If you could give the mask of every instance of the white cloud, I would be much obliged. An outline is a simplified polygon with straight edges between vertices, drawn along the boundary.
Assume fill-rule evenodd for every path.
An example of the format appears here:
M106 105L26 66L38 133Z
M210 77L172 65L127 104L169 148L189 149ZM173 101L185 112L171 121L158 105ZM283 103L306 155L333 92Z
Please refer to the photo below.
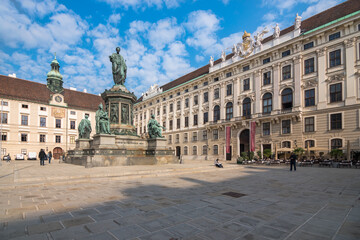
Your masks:
M200 55L196 55L195 57L195 61L198 62L202 62L204 60L204 56Z
M220 24L219 26L220 21L215 14L210 11L199 10L189 13L188 20L185 24L186 27L193 36L188 37L186 41L187 44L193 47L206 49L210 47L215 44L217 38L216 33L220 28Z
M120 22L121 16L120 14L114 14L110 15L108 22L114 24L118 24Z
M184 1L184 0L133 0L102 0L105 2L109 4L113 7L119 8L123 8L127 9L130 7L136 10L138 9L143 10L147 8L155 7L159 9L161 9L165 6L170 9L170 8L174 8L179 7L180 3Z
M226 5L231 1L229 0L222 0L222 2Z
M263 20L268 21L272 21L276 18L276 14L272 13L268 13L263 16Z
M136 34L144 32L148 30L151 25L149 22L147 22L136 20L138 21L134 21L130 23L130 29L128 30L130 34Z
M303 19L305 19L314 15L325 10L334 6L340 3L342 1L340 0L320 0L315 2L315 4L308 7L301 15Z
M47 15L58 11L63 11L67 9L64 5L58 4L56 0L41 0L43 1L37 0L14 0L19 3L22 9L32 16L37 16L42 18L43 17Z
M183 33L183 29L179 26L177 25L176 20L175 18L165 18L167 19L163 19L159 20L156 24L153 24L148 34L149 36L149 43L156 49L161 49L168 45L168 44L172 42Z

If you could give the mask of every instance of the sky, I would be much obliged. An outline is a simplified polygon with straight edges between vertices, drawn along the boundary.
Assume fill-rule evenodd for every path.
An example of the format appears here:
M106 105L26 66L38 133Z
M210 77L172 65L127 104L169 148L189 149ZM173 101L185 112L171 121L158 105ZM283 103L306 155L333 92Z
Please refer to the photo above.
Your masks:
M207 64L212 55L216 59L220 58L221 50L231 53L231 46L242 41L242 35L245 30L253 35L266 27L270 30L268 35L273 33L272 28L278 23L281 30L293 25L297 13L304 19L338 4L345 0L177 0L48 0L41 1L32 0L0 0L0 74L5 75L15 73L18 78L46 84L46 75L50 70L50 65L55 53L60 66L65 88L75 87L79 92L85 90L90 93L98 94L114 85L109 57L117 46L121 47L121 55L125 58L128 70L125 86L139 98L153 84L163 85Z

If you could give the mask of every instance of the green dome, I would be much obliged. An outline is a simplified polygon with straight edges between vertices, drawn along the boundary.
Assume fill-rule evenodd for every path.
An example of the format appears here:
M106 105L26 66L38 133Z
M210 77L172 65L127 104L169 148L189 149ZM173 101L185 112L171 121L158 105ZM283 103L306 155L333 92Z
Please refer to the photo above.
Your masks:
M54 70L51 70L51 71L47 73L47 78L52 78L61 79L63 78L61 74L58 72Z

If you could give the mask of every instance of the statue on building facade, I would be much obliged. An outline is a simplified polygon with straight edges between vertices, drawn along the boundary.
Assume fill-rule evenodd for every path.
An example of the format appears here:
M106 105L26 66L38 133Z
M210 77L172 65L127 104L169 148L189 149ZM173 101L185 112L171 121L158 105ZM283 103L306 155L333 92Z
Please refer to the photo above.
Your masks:
M209 65L210 63L210 67L213 67L214 65L214 59L212 55L210 58Z
M255 44L254 42L254 47L259 47L260 49L262 45L262 41L265 34L269 32L267 29L268 28L263 29L259 34L258 32L256 36L254 36Z
M274 29L273 37L276 39L279 38L280 34L280 28L277 23L276 26L272 29Z
M244 33L242 37L243 41L238 47L239 56L242 57L246 57L250 55L253 52L254 48L253 40L251 38L251 34L244 31Z
M103 106L102 103L100 103L97 111L96 112L96 117L95 115L96 123L96 134L110 134L110 127L109 120L107 112L103 110Z
M82 119L78 127L79 139L90 139L90 134L92 130L91 126L91 122L88 119L88 115L85 115L85 119Z
M148 123L148 130L149 138L165 138L162 135L162 129L166 130L165 129L165 127L161 126L155 119L155 115L153 114L152 113L151 118Z
M295 28L294 26L295 30L300 29L301 25L301 21L302 17L297 14L299 13L296 14L295 23Z
M115 85L124 85L127 74L127 68L126 63L123 57L119 54L120 50L120 46L116 48L116 53L113 53L110 57L109 55L110 60L112 63L112 68L113 78Z
M224 50L222 50L221 57L223 63L226 59L226 54Z

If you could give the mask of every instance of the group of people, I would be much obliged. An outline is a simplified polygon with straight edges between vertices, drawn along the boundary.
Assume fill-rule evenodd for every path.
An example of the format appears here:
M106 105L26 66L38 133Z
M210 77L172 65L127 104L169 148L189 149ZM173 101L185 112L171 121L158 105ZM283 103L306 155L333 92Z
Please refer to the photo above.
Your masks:
M41 149L39 153L39 156L38 156L40 160L40 165L43 166L45 165L45 160L49 160L49 165L51 162L52 157L52 153L50 150L47 155L44 150L45 149Z

